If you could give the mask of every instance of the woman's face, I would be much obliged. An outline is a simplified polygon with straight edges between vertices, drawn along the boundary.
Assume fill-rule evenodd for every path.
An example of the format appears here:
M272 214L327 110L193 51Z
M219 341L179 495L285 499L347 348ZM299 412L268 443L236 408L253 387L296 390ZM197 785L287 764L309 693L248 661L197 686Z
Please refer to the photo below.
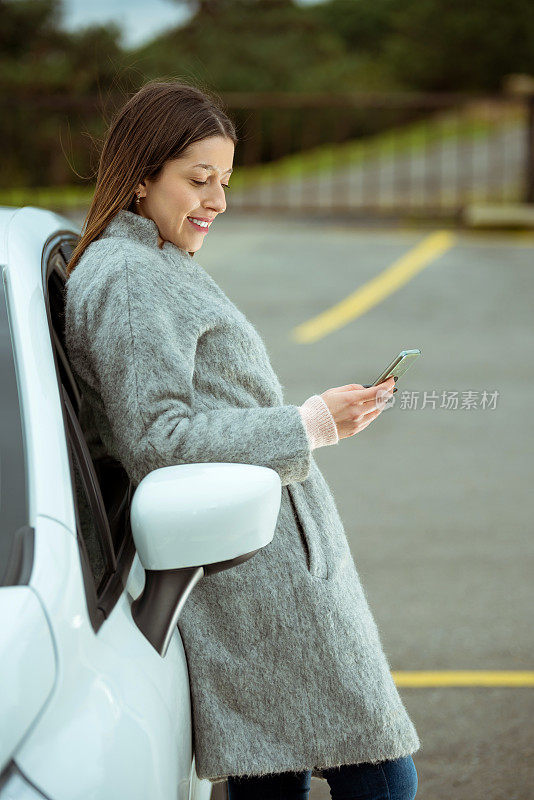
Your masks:
M158 242L160 246L166 239L184 251L194 253L201 247L215 217L226 210L225 187L229 183L235 147L232 141L222 136L216 136L195 143L189 146L181 157L167 162L156 181L144 180L135 188L141 199L139 204L135 203L135 209L142 216L152 219L157 225L160 236ZM208 227L199 226L191 222L191 218L208 222Z

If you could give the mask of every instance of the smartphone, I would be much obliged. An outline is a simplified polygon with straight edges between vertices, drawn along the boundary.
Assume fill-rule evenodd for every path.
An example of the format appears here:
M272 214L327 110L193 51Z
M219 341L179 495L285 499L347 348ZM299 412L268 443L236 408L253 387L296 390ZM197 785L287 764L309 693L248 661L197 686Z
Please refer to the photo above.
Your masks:
M383 382L388 378L392 376L398 378L406 372L414 362L421 354L420 349L412 349L410 350L403 350L379 376L372 384L365 385L365 388L378 385Z

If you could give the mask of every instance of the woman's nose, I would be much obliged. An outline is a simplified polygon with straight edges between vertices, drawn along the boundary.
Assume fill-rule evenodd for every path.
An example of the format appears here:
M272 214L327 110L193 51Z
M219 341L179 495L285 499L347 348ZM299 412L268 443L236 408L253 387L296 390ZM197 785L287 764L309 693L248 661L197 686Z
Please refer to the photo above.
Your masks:
M226 200L224 190L221 186L208 201L211 208L215 209L219 214L226 210Z

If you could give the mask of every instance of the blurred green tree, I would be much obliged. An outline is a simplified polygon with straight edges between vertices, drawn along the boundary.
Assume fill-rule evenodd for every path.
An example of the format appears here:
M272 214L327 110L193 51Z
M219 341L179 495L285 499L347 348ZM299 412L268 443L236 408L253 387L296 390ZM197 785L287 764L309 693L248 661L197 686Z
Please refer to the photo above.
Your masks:
M60 29L62 3L58 0L1 0L0 5L0 132L4 153L8 154L3 160L3 183L8 186L41 185L72 182L73 168L68 164L72 153L78 169L92 171L91 156L84 137L99 133L102 127L101 113L95 113L95 107L84 104L84 96L107 90L115 83L117 74L123 67L125 57L119 42L121 31L119 25L94 25L72 33ZM62 105L70 99L71 106ZM72 151L66 155L64 147Z
M503 79L506 74L519 72L534 74L534 3L530 0L470 0L469 4L463 0L395 0L390 19L391 31L384 43L383 57L392 72L415 89L425 91L446 91L463 90L500 91Z
M0 128L4 150L4 183L16 185L71 182L73 175L95 172L86 139L101 135L109 112L102 108L107 95L135 91L146 79L177 77L220 92L313 92L423 90L499 91L504 75L519 72L534 74L534 2L528 0L475 0L357 0L327 0L306 6L296 0L173 0L191 10L187 22L161 34L140 47L122 48L118 24L92 25L74 33L61 29L62 0L0 0ZM260 127L266 140L262 153L251 154L265 160L284 148L269 138L291 122L280 112L261 121L248 109L236 121L251 119L255 138ZM355 120L353 134L368 133L398 121L398 117L373 115L363 110ZM300 114L297 124L312 144L312 129L324 133L328 112L314 109L312 121ZM290 149L300 146L296 139Z

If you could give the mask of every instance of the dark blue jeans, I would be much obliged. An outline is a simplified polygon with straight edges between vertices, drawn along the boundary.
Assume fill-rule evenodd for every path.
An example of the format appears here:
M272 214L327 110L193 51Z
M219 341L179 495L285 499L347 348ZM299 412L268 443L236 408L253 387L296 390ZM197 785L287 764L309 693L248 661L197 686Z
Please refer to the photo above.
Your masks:
M346 765L322 770L322 774L329 784L332 800L414 800L419 782L412 756L407 756L399 759L382 761L376 764L362 763L355 765ZM311 769L303 772L287 772L263 776L229 776L228 781L228 792L229 800L308 800L311 783Z

